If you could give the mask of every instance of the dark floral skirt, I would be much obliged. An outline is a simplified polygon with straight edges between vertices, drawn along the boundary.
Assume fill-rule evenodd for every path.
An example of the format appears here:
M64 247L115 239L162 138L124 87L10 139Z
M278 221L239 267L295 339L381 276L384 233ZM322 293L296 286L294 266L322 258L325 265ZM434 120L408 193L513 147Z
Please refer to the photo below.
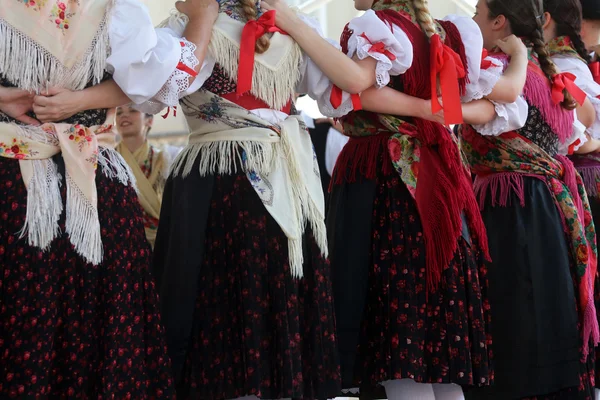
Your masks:
M103 263L97 266L86 264L75 252L66 235L62 234L53 242L49 251L43 252L28 245L26 239L20 239L18 232L23 226L26 213L27 194L17 161L0 157L0 398L167 399L174 396L170 365L158 311L158 300L150 270L151 256L142 221L142 212L134 189L106 178L99 169L96 179L99 202L98 206L104 252ZM56 156L56 161L63 174L63 200L66 193L62 157ZM63 211L60 230L65 231Z
M340 375L336 344L334 311L329 262L321 256L310 231L306 232L304 240L304 278L297 280L290 275L287 238L261 202L245 174L201 177L195 167L189 177L169 179L166 186L155 253L155 267L161 282L161 300L169 346L179 383L178 398L215 400L230 399L252 395L265 399L325 399L334 397L340 390Z
M488 193L482 214L487 228L492 263L489 269L489 296L493 320L492 333L494 344L495 383L491 387L475 389L466 393L467 400L514 400L521 399L544 400L593 400L594 366L595 352L590 349L590 356L582 363L582 347L577 306L577 291L572 277L570 253L558 209L545 182L535 178L523 177L523 185L525 204L521 206L517 193L512 193L507 207L493 206L493 193Z
M381 382L399 379L411 379L425 383L454 383L466 386L488 385L493 380L489 331L490 315L485 294L487 287L487 267L482 254L468 236L459 238L458 249L452 263L445 268L440 285L434 293L426 293L425 249L420 218L414 200L396 172L384 174L379 167L377 178L373 180L359 177L356 182L333 185L328 221L340 355L344 388L360 388L361 398L382 398ZM383 162L389 162L389 157L383 152Z

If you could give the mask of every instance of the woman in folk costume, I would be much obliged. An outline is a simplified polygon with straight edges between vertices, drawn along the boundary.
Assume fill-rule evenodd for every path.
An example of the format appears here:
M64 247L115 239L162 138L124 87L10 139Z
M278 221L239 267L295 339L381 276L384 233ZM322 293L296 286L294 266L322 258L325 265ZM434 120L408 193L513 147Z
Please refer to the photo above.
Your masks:
M563 72L571 73L577 86L585 92L595 111L595 116L592 112L593 121L586 130L586 141L575 153L571 158L583 181L586 190L595 227L600 226L600 196L599 192L600 178L600 66L599 61L593 61L587 46L583 39L582 34L589 40L595 36L595 41L589 44L590 49L599 44L599 34L593 35L594 27L599 25L594 22L594 8L599 9L600 2L594 6L593 2L566 1L544 0L545 15L544 34L549 53L557 67ZM599 360L600 352L596 348L596 368L595 381L596 387L600 387ZM596 275L595 295L597 308L600 303L600 296L598 275ZM582 29L582 7L586 7L583 11L583 18L589 18L585 24L586 28Z
M114 99L92 96L106 84L82 91L90 95L81 105L90 109L53 124L22 125L18 121L35 122L26 116L32 105L32 98L26 91L45 92L50 88L77 90L100 82L112 74L129 96L140 102L148 100L164 101L159 91L185 84L195 72L189 60L203 57L216 13L206 9L195 14L185 41L155 34L147 9L135 0L96 0L75 2L4 2L0 12L0 97L18 99L0 104L0 255L0 398L173 398L174 390L170 365L158 310L158 298L150 272L151 250L145 237L142 217L131 174L124 161L114 150L114 135L110 126L104 126L108 108L125 103L123 97ZM136 70L142 67L154 70L153 75L139 76ZM205 1L192 0L186 5L200 8ZM175 62L165 63L167 57L173 58Z
M463 397L460 386L489 385L493 375L490 362L489 314L486 297L486 236L467 172L461 164L458 147L449 130L442 125L421 118L417 109L398 99L397 89L420 99L437 99L437 78L440 84L446 123L458 123L464 119L480 124L482 130L491 132L521 126L524 102L492 105L487 100L461 108L461 99L466 102L486 96L502 101L516 101L525 79L526 52L519 40L513 37L501 45L514 51L513 69L503 78L501 66L482 70L482 36L472 19L452 17L445 21L433 21L424 1L356 1L354 6L367 12L350 22L342 37L342 49L357 61L344 68L333 64L332 51L289 12L281 1L268 0L263 7L279 9L277 25L294 37L321 68L345 72L358 67L368 83L383 88L362 93L360 99L365 109L378 109L379 114L357 110L357 99L334 88L331 96L321 96L320 103L322 113L342 118L344 133L350 137L336 164L328 224L334 281L334 294L344 389L359 390L362 398L380 398L378 393L383 385L388 399L459 399ZM470 106L489 108L492 113L473 113Z
M542 0L481 0L477 5L475 20L481 28L486 49L493 50L497 62L505 63L509 57L494 49L494 39L512 33L523 38L530 53L526 84L522 94L529 106L526 125L521 129L505 131L499 135L482 135L465 124L461 130L462 146L472 170L476 174L475 187L487 229L492 263L488 273L495 369L495 384L489 388L475 389L466 394L468 399L593 399L593 350L598 341L598 329L593 298L594 279L596 272L596 243L587 197L580 177L569 160L561 154L561 148L581 139L584 129L578 129L574 110L577 105L587 103L576 111L583 121L588 118L589 103L568 74L560 74L545 47L543 32L544 17Z
M152 247L154 247L159 220L163 191L169 168L169 158L166 152L150 144L147 137L152 125L153 116L139 111L130 106L118 107L116 114L116 123L117 129L122 139L116 149L122 156L132 171L136 181L139 201L144 211L144 225L147 238Z

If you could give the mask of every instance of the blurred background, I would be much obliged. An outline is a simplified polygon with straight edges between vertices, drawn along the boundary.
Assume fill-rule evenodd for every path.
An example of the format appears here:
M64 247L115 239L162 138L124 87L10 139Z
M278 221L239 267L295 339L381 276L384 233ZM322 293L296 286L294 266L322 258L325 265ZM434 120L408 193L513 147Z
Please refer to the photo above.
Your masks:
M360 13L354 9L353 0L287 0L288 4L297 7L302 11L318 19L326 36L337 41L346 23ZM171 112L167 118L163 118L159 115L155 116L154 123L150 136L151 141L157 144L178 147L185 145L188 131L183 115L179 112L175 118ZM478 0L429 0L430 10L435 18L441 18L449 14L460 14L470 16L474 14L474 6ZM165 19L174 8L174 0L141 0L149 9L153 19L156 24ZM320 117L316 104L306 96L298 102L297 106L311 117L316 118Z

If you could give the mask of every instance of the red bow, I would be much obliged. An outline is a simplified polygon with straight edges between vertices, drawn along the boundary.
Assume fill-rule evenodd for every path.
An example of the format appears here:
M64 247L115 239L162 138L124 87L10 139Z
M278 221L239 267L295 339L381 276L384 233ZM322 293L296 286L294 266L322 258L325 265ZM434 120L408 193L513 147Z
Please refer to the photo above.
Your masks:
M600 62L596 61L591 63L590 62L589 67L591 72L594 80L596 83L600 84Z
M342 99L343 91L338 87L334 85L331 92L330 101L334 109L338 109L342 103ZM362 104L360 100L360 94L352 94L351 99L354 111L358 111L362 109Z
M431 37L430 49L431 53L430 59L431 65L431 91L432 111L434 114L443 109L445 121L446 125L455 124L459 124L463 122L462 110L458 80L465 77L466 73L462 62L459 55L446 45L442 43L440 36L436 34ZM438 74L444 107L441 106L438 100L437 89Z
M576 78L573 74L569 73L561 73L555 74L552 78L552 99L555 104L560 104L564 99L564 95L563 91L566 89L568 93L570 93L579 105L583 105L586 99L586 95L574 82Z
M278 32L282 34L287 34L275 25L276 10L270 10L256 20L249 21L243 28L240 46L240 56L238 69L237 94L242 95L251 90L254 68L255 52L255 48L257 40L267 33Z
M396 56L388 50L385 48L385 44L382 42L372 43L370 39L367 37L365 33L363 33L359 36L363 38L371 45L369 52L374 52L382 54L389 58L392 61L396 60Z

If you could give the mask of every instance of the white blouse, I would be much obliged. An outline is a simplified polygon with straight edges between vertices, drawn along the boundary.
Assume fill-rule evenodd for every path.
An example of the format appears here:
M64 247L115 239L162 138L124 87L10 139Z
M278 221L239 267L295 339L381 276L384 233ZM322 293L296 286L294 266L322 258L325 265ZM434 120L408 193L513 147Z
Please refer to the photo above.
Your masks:
M194 57L195 46L191 43L155 29L146 7L137 0L116 0L110 16L108 32L111 54L107 61L107 70L112 74L115 81L129 98L136 104L140 104L150 101L171 104L174 98L173 94L181 93L189 87L189 75L176 68L181 61L189 68L195 68L199 61Z
M413 49L412 44L404 31L394 24L390 27L387 23L378 18L375 12L369 10L361 16L354 19L350 22L349 27L353 32L348 42L348 56L352 57L356 55L360 59L371 57L377 60L376 75L376 87L382 87L388 84L391 76L397 76L403 74L411 67L413 60ZM501 63L490 58L487 59L493 62L493 66L485 70L481 68L483 40L479 27L472 19L464 17L451 15L444 19L454 24L460 33L464 44L467 61L468 82L462 101L467 102L483 98L490 93L504 71ZM524 99L520 98L515 103L507 104L495 103L496 113L496 118L488 124L473 127L480 133L486 135L496 135L523 127L527 118L528 106ZM337 109L332 108L329 98L330 90L322 96L317 98L321 113L334 117L340 117L352 111L351 96L347 93L343 93L341 106ZM371 50L372 44L383 42L385 52Z
M597 97L600 96L600 85L595 82L591 72L585 62L575 57L559 55L552 57L552 59L560 71L565 72L572 73L576 78L575 82L578 87L583 90L594 107L596 113L596 117L593 123L585 132L595 139L600 139L600 99Z

